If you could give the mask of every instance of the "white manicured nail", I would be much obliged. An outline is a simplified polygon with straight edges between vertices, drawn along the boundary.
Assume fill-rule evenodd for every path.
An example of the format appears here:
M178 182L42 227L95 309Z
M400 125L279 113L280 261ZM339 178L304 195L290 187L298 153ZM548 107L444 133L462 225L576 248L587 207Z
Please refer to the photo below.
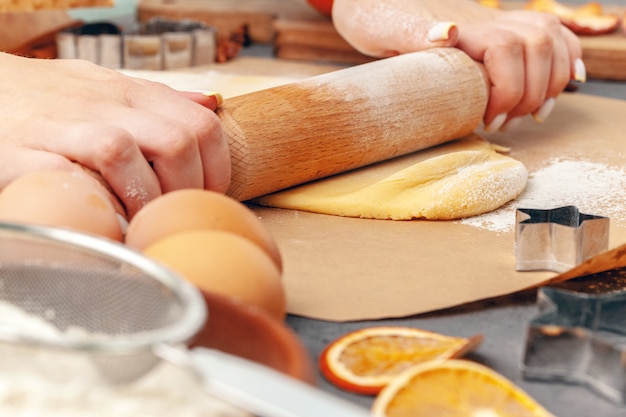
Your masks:
M507 118L507 114L503 113L498 115L492 120L490 124L485 126L484 129L487 132L494 132L498 130L502 127L505 122Z
M427 34L427 41L433 42L445 40L449 40L451 30L457 25L452 22L443 22L437 24L430 29Z
M522 117L514 117L507 122L502 126L500 130L503 132L509 132L515 130L522 120Z
M118 213L116 213L119 224L123 235L125 235L128 228L129 223L125 217Z
M579 82L584 83L586 82L586 67L583 61L579 58L580 59L576 59L574 66L575 66L574 79Z
M548 117L551 113L555 105L556 101L554 98L548 98L543 104L537 111L532 114L534 120L540 123L544 122Z

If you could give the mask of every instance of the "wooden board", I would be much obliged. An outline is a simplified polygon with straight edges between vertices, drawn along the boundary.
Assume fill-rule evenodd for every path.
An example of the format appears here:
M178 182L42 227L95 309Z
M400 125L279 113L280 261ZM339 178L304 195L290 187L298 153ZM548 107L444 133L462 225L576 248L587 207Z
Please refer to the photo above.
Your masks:
M255 42L273 43L276 57L296 60L334 62L352 64L362 63L372 59L359 53L346 43L335 30L330 20L315 11L303 0L241 0L235 1L213 0L141 0L138 9L138 19L143 21L156 16L178 19L193 19L200 20L217 27L219 32L229 33L244 24L248 24L251 37ZM609 35L580 37L589 78L616 80L626 80L626 37L621 31ZM525 1L503 2L505 9L522 8ZM624 7L606 6L605 11L623 15Z
M365 63L374 59L358 52L339 35L330 21L322 17L318 17L314 19L300 20L284 18L278 18L274 23L276 34L274 41L274 54L280 58L310 61L323 61L340 63L355 64Z
M36 47L40 45L49 46L54 46L54 37L57 32L79 22L74 19L64 10L43 10L35 12L0 12L0 51L32 56L31 52ZM46 58L54 56L51 52Z
M3 0L5 1L0 1L0 12L29 12L47 10L65 10L71 8L92 8L113 7L114 3L113 0L74 0L70 1L64 0L31 0L9 1Z
M583 57L589 78L624 81L622 80L626 80L626 37L623 33L619 32L611 35L607 35L595 37L581 37L581 42L583 49Z
M305 0L150 0L141 0L138 5L138 20L142 22L155 17L161 17L173 19L191 19L203 22L216 28L219 33L227 34L235 31L243 25L248 26L250 36L252 41L263 43L271 43L275 37L274 23L276 19L281 18L300 21L319 18L319 14L307 4Z

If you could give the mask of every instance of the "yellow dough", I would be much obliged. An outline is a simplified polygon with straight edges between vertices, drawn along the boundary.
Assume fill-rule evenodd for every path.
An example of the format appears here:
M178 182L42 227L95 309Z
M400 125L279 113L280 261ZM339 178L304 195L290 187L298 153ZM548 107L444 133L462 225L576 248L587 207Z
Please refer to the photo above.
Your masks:
M493 211L519 195L526 186L528 172L521 162L500 153L504 150L476 135L472 135L465 138L406 156L267 195L252 201L258 205L351 217L402 220L418 219L445 220L459 219Z

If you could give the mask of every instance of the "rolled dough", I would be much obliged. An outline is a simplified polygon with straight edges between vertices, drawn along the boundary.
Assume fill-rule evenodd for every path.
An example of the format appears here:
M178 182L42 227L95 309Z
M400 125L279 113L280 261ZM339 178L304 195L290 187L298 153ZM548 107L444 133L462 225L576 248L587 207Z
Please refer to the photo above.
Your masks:
M517 197L526 186L528 172L522 163L501 153L506 149L494 145L478 135L471 135L465 138L406 156L260 197L251 202L264 206L305 211L349 217L401 220L421 219L438 220L453 220L481 214L494 210Z

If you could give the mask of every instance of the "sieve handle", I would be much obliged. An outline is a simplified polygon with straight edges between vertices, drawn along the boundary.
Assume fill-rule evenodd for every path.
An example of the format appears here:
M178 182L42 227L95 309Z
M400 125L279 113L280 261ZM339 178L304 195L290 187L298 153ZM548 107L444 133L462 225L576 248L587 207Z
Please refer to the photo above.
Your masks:
M253 413L267 417L310 417L331 416L354 417L370 417L371 415L367 409L332 395L296 379L287 376L270 368L251 361L212 349L202 348L195 348L190 352L193 370L199 374L208 393Z

